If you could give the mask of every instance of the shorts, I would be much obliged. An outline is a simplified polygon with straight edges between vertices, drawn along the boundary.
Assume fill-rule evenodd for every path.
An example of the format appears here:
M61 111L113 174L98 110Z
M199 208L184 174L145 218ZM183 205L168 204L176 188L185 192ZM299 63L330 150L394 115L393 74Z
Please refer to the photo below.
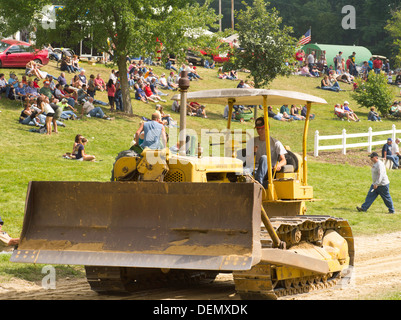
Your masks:
M46 117L50 117L53 118L55 114L56 113L48 113L47 112Z

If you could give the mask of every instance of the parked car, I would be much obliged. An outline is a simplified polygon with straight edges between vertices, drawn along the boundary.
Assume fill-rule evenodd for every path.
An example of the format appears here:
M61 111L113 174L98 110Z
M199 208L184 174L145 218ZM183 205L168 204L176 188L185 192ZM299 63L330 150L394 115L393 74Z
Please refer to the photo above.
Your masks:
M192 65L197 65L204 66L205 57L199 55L195 53L189 49L188 48L186 55L186 59L188 62L194 64ZM203 54L202 51L201 53Z
M4 39L0 41L0 67L25 67L28 62L32 60L43 65L48 64L49 60L49 54L47 50L41 50L33 48L29 43L11 39Z
M199 53L195 53L194 51L188 50L187 53L186 58L189 62L194 64L195 65L199 65L204 66L204 63L205 59L210 60L208 61L212 60L217 63L223 63L229 60L230 56L229 52L232 47L232 43L230 42L223 42L216 48L223 53L218 54L214 54L209 52L210 51L206 49L204 50L199 50Z

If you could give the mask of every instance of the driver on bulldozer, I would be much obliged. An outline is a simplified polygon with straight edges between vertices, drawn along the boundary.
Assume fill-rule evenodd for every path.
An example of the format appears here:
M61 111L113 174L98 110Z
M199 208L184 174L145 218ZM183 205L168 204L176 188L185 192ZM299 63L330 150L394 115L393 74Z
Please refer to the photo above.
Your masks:
M247 144L247 167L248 169L250 164L254 165L256 171L255 174L255 178L259 183L265 187L267 187L267 182L265 179L268 169L268 164L266 152L266 146L265 123L263 117L258 117L255 122L255 127L257 131L258 136L251 140ZM270 149L271 155L272 167L276 172L280 171L282 167L286 165L287 163L285 156L287 152L281 142L271 137L270 138Z

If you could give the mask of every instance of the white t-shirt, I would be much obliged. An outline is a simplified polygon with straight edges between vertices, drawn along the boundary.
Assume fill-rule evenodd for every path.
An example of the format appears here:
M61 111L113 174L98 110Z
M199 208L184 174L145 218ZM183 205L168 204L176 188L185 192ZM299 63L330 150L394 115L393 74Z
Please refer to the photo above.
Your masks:
M257 168L261 156L266 155L266 141L261 141L257 135L253 140L249 140L247 144L246 153L246 167L253 170L254 164L255 159L256 163L255 167ZM280 141L276 140L271 137L270 143L271 155L272 167L275 166L280 155L288 154L283 145ZM254 149L257 145L258 149L256 153L256 158L254 155Z

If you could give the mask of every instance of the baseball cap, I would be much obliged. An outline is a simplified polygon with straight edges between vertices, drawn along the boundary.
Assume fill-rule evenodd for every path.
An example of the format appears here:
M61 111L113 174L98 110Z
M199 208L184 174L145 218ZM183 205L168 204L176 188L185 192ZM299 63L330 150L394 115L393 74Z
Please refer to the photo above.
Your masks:
M50 82L46 80L47 81L44 81L45 86L46 85L50 85Z
M369 156L371 158L375 157L379 157L379 156L376 152L372 152Z
M393 141L392 138L388 138L387 141L391 141L392 142Z
M255 128L263 128L265 124L264 122L264 118L262 117L260 117L256 119L255 124Z
M2 219L1 218L0 216L0 225L3 225L4 223Z

